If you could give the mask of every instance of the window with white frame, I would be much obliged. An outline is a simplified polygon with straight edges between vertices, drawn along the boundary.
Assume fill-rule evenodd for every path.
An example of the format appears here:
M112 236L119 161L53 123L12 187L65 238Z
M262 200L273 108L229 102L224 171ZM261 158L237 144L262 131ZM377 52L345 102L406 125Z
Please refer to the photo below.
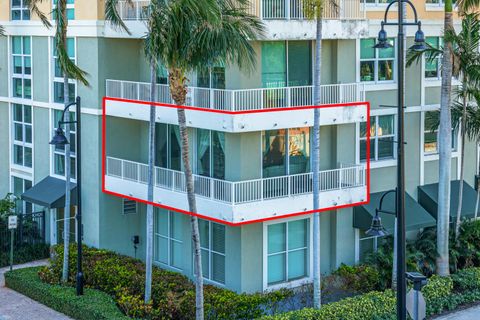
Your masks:
M30 11L28 7L28 4L26 0L11 0L11 20L30 20Z
M375 236L370 236L365 233L365 230L359 230L359 240L358 251L359 249L358 256L359 262L365 262L366 257L370 254L374 252L377 252L379 244L379 238L381 237Z
M382 116L372 116L370 120L370 161L376 161L390 159L394 159L394 146L395 130L394 132L395 125L394 123L395 115L384 115ZM367 155L367 123L363 121L360 125L360 161L366 161Z
M74 6L75 0L67 0L66 5L66 15L68 20L74 20L75 18L75 11ZM52 15L52 19L55 20L55 17L56 11L55 11L57 3L58 0L53 0L53 6Z
M372 38L368 39L360 39L360 81L365 82L379 82L394 81L395 50L394 43L394 39L390 38L388 40L392 47L387 49L377 49L373 48L376 40Z
M65 176L65 146L59 146L55 145L53 148L53 174L61 176ZM71 165L71 178L76 179L76 124L72 123L70 126L70 134L68 138L71 153L70 157ZM58 122L64 119L60 119L62 115L62 110L54 110L54 123L55 127L52 133L52 137L55 133L56 127L58 126ZM76 121L76 116L75 112L70 112L70 121Z
M297 220L274 224L267 225L267 285L273 285L288 282L308 277L309 273L309 234L310 226L309 219Z
M199 220L200 243L202 258L202 266L203 276L207 279L221 284L225 284L225 270L226 248L225 236L226 230L225 226L220 224L204 220Z
M441 59L442 59L441 55L440 55L433 60L428 60L426 55L425 60L425 78L427 79L431 79L440 80L441 78ZM436 49L441 49L443 46L443 38L441 37L426 37L426 42L432 47Z
M30 180L21 178L16 176L11 176L11 189L13 194L16 198L16 206L15 210L17 215L22 214L33 213L33 208L32 203L21 200L21 195L32 187L32 181Z
M424 128L424 154L438 154L438 137L439 111L425 111ZM456 150L457 132L452 127L452 150Z
M14 165L16 165L31 168L33 163L32 156L33 145L32 138L32 107L27 105L13 104L12 107L12 160Z
M181 214L175 212L163 210L155 207L155 228L154 232L155 236L155 249L154 260L159 263L178 269L182 269L183 263L183 234Z
M31 36L14 36L12 39L12 86L13 90L12 95L17 98L32 99L32 71L31 40Z
M53 99L55 103L64 103L64 81L63 72L58 61L57 52L55 44L55 39L53 39L53 64L54 68L53 73ZM67 52L69 57L73 63L76 63L76 55L75 38L67 38ZM74 101L76 94L76 80L72 79L69 79L69 86L68 84L69 92L69 101Z
M426 4L429 5L440 6L444 6L444 0L426 0ZM456 1L457 0L454 0L452 1L455 6Z

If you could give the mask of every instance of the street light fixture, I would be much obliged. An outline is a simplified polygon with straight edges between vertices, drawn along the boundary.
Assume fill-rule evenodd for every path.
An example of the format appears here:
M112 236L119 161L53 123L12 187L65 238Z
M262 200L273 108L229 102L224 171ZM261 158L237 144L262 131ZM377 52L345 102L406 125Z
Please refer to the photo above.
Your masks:
M76 106L76 121L65 121L59 120L57 128L55 131L55 135L50 142L51 145L62 147L70 143L69 142L64 133L63 129L61 128L62 124L76 124L76 147L77 169L77 212L76 216L77 224L77 264L76 287L76 292L77 296L83 295L83 288L82 255L82 236L83 232L82 225L82 211L81 188L81 101L80 97L77 97L75 102L68 104L64 109L60 118L60 119L64 119L65 112L72 106ZM69 184L70 180L65 182Z
M393 47L387 40L387 34L384 28L386 26L398 26L397 45L398 63L397 67L398 101L397 105L398 111L397 171L396 207L397 225L397 319L402 320L406 319L406 258L405 213L405 165L404 142L404 110L405 106L404 87L404 82L405 78L404 71L405 64L404 57L404 42L405 38L404 29L405 26L417 26L418 30L415 36L415 44L411 49L422 51L425 47L425 38L421 28L421 23L418 19L417 11L410 0L394 0L388 4L385 12L384 19L381 23L381 28L378 38L378 42L373 48L384 49ZM398 22L388 22L388 13L394 4L398 4ZM405 22L404 4L409 5L413 11L414 15L414 22ZM378 226L382 224L377 212L372 222L372 232L379 232Z

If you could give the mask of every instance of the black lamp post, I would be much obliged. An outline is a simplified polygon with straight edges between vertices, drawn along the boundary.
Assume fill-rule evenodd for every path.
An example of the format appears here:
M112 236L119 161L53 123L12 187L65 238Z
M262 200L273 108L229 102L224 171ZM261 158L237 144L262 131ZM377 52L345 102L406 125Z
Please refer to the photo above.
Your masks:
M378 43L373 47L379 49L385 49L393 47L387 40L387 34L384 28L386 26L398 26L397 45L398 62L397 69L398 76L397 80L398 86L398 130L397 153L397 181L396 204L397 228L397 319L406 320L406 269L405 244L406 240L405 231L405 165L404 142L404 109L405 105L404 92L404 69L405 65L404 56L404 42L405 38L404 29L405 26L417 26L418 28L415 37L415 45L410 48L417 51L422 51L426 49L424 35L421 29L421 23L418 19L417 13L413 4L408 0L394 0L387 6L383 21L381 23L381 29L378 36ZM390 9L394 4L398 4L398 22L389 22L387 17ZM405 22L404 4L409 5L413 11L414 15L414 22ZM381 221L377 213L372 222L372 232L381 232Z
M80 97L77 97L75 102L69 103L64 109L60 119L64 119L65 112L72 106L76 105L76 121L59 121L55 134L50 143L51 144L57 146L64 146L69 143L61 127L64 124L76 124L76 146L77 168L77 212L76 216L77 224L77 264L76 287L76 296L83 295L83 283L82 260L82 236L83 232L82 227L82 211L81 188L81 101ZM65 183L70 183L70 180ZM65 160L69 162L69 159Z

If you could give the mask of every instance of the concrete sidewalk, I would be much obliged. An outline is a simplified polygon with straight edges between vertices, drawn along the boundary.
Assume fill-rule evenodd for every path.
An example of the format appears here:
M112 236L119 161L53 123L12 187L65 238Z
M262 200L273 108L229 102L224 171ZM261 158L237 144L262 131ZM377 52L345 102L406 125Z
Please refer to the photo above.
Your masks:
M39 320L67 320L72 318L70 318L47 307L4 286L4 273L10 269L7 267L0 269L0 320L28 320L32 319ZM47 264L47 259L21 265L14 266L14 269L45 265Z
M480 319L480 305L476 305L464 310L457 311L447 314L449 315L441 316L434 319L436 320L475 320Z

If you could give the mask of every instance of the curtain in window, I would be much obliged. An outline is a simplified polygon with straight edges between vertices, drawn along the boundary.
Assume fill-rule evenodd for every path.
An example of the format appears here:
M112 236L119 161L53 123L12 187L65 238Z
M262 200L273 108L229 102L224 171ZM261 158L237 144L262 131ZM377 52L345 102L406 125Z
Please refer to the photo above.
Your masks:
M167 135L168 126L165 124L156 124L155 135L156 135L155 142L155 166L166 168L168 168L168 146L167 141L168 133Z
M170 131L170 155L169 153L170 161L170 169L180 171L181 169L181 141L179 128L180 127L176 126L169 125Z
M222 132L212 131L212 138L213 160L213 177L217 179L225 179L225 134Z
M197 172L201 175L210 176L210 131L203 129L197 129Z
M284 87L286 84L286 50L284 41L266 41L262 43L262 86L265 88Z
M286 173L285 158L286 156L285 143L286 130L272 130L264 132L263 137L264 137L263 146L263 177L271 177L285 175Z

